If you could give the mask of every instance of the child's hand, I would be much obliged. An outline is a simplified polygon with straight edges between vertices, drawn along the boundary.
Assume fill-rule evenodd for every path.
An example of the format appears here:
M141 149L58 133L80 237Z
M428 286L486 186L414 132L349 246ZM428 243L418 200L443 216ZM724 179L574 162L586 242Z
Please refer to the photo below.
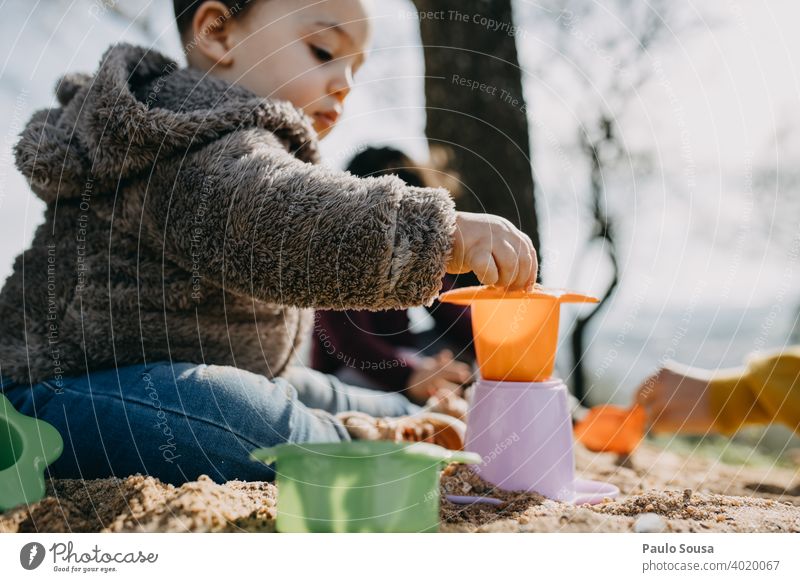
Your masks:
M506 219L494 215L457 212L456 229L452 254L447 266L447 272L453 274L474 272L482 284L505 287L512 289L527 289L535 283L538 269L537 254L529 237L515 227Z
M423 404L434 394L445 392L452 392L458 394L461 390L461 385L469 381L472 374L470 367L465 363L455 360L452 353L448 350L444 350L435 356L422 358L411 375L408 382L408 388L406 392L409 399L418 404Z
M704 434L713 430L713 423L708 386L711 372L703 370L682 367L677 364L670 364L647 379L640 385L636 397L638 403L645 407L650 424L650 430L656 433L683 433Z
M466 399L453 392L445 391L438 392L431 396L425 404L425 408L430 411L443 413L452 416L461 420L466 421L469 405Z

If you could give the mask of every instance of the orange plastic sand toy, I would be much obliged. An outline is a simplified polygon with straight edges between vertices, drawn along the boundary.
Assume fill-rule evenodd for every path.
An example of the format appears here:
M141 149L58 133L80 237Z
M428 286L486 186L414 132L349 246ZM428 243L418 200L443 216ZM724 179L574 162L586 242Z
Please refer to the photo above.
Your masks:
M574 426L574 437L590 450L596 452L611 452L621 454L630 454L643 438L647 416L643 406L636 404L628 409L612 405L601 405L592 408L584 419Z
M527 382L540 382L550 378L554 368L558 336L560 305L564 303L597 303L596 298L560 289L548 289L537 286L531 291L510 291L500 288L477 286L451 290L441 295L439 301L471 306L472 324L476 355L482 378L489 380Z

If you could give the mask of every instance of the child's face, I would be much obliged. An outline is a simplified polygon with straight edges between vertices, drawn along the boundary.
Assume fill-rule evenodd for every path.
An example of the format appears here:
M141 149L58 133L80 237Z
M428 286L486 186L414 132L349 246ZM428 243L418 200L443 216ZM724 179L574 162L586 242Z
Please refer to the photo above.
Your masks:
M313 119L315 129L321 139L330 131L342 112L343 103L351 88L355 71L362 65L370 36L370 27L366 11L360 0L261 0L232 26L228 52L231 64L220 71L218 66L213 72L262 96L288 100L301 109Z

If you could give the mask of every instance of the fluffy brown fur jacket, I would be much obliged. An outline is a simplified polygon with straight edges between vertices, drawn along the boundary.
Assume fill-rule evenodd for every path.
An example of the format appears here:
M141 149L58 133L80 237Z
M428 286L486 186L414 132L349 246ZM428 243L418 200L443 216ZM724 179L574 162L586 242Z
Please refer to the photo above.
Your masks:
M363 179L321 166L311 120L288 102L260 98L249 91L177 64L154 51L119 43L106 52L95 75L66 75L56 87L59 106L34 113L15 148L16 165L48 208L30 248L16 258L14 270L0 293L0 374L22 383L48 379L57 385L62 377L125 364L163 360L232 365L271 377L283 372L314 319L310 307L380 309L430 304L439 291L455 225L454 208L447 190L409 187L396 176Z

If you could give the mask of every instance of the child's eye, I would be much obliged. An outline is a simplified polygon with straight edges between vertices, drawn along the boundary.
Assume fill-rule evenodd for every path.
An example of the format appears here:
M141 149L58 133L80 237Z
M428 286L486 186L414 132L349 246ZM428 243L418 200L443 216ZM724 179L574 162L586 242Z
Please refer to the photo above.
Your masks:
M328 62L333 59L333 55L328 51L319 47L314 46L310 45L311 50L315 57L322 62Z

